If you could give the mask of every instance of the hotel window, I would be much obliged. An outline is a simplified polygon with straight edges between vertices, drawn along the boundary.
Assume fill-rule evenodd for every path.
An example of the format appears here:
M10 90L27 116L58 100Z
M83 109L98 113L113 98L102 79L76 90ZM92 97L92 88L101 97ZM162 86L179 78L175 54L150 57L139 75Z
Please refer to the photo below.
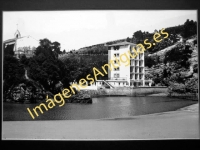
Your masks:
M115 68L114 67L114 71L119 71L119 67Z
M119 57L119 53L115 53L114 55L115 57Z
M141 54L139 53L138 57L139 55L139 59L141 59Z
M114 78L119 78L119 74L117 72L115 75L114 73Z
M138 80L138 75L136 75L135 79Z
M142 59L142 56L144 55L140 54L139 57L139 59Z
M113 46L114 50L119 50L120 46L114 46L114 48Z
M144 76L140 75L139 78L142 79L143 77Z

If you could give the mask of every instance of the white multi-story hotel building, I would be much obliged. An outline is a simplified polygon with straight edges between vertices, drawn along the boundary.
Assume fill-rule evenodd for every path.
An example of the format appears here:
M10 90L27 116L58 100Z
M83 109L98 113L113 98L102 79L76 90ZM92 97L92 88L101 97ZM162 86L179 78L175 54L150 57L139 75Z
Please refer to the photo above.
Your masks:
M145 66L144 53L138 53L135 58L131 58L130 54L129 56L129 51L132 55L135 55L134 51L132 51L133 47L137 50L136 48L136 44L128 42L122 42L117 44L109 45L108 48L108 63L111 67L112 69L111 71L108 67L108 80L98 80L96 81L91 85L85 88L79 88L82 90L96 90L99 88L108 87L112 88L123 87L138 87L151 86L152 82L152 80L145 80ZM116 67L117 68L113 68L112 64L110 61L111 59L113 63ZM120 58L123 55L126 54L127 58L124 56ZM120 65L119 64L117 60L120 60ZM123 62L121 62L122 59Z
M133 87L144 86L146 82L146 86L150 86L151 81L147 80L145 82L145 77L144 58L144 53L138 53L137 57L133 58L129 57L131 56L127 54L129 50L133 56L134 54L135 53L131 50L134 46L136 50L136 44L128 42L123 42L119 43L111 45L108 46L108 61L113 60L116 58L121 59L119 58L122 54L126 53L129 58L130 64L131 65L126 65L129 63L124 63L119 66L116 61L113 63L120 67L113 69L111 72L108 68L108 80L105 82L107 82L114 87L120 87L129 86ZM125 56L123 59L125 60Z

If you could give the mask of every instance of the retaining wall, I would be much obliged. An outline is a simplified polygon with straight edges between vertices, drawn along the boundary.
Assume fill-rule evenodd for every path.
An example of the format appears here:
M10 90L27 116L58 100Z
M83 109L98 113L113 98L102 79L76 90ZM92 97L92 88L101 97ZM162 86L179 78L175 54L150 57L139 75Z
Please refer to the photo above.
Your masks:
M168 91L167 87L141 87L139 88L122 88L106 89L99 89L95 91L95 90L88 91L88 92L92 97L105 96L147 96L151 94L166 93L167 95Z

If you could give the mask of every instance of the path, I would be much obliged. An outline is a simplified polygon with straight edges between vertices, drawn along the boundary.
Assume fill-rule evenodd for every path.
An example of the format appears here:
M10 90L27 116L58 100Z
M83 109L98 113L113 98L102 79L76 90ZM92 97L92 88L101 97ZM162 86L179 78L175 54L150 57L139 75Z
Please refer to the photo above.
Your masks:
M25 69L25 78L28 79L29 79L28 75L27 74L27 69Z

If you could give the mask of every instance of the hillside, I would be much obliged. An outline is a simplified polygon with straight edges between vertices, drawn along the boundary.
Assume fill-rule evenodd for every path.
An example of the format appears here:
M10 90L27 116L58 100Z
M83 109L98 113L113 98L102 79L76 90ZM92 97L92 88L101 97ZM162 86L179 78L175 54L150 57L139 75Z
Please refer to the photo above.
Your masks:
M196 82L198 64L197 61L197 53L195 44L197 44L197 35L196 37L197 29L197 23L192 20L187 20L184 24L178 26L170 27L166 28L165 30L169 35L167 39L165 39L153 46L145 52L146 79L151 79L154 81L154 85L160 85L171 86L173 82L181 85L186 83L194 85L194 79ZM59 58L61 60L66 64L71 61L72 57L75 59L82 60L77 63L75 68L72 72L71 77L73 73L76 78L78 74L75 74L75 70L81 70L80 68L83 68L82 71L89 73L90 72L85 66L92 68L94 65L101 66L107 63L107 58L108 50L106 46L112 44L120 42L125 41L136 43L141 43L148 38L153 44L153 37L154 33L152 33L139 31L134 32L132 38L127 37L126 39L115 40L87 47L82 48L78 50L71 51L70 53L60 55ZM155 32L159 32L156 29ZM81 72L77 73L81 75ZM82 72L82 75L86 74ZM168 58L166 57L171 56Z
M71 51L68 53L64 53L60 51L60 44L57 42L52 42L47 39L40 40L40 46L37 47L35 51L35 56L26 59L26 56L22 56L19 60L14 57L13 58L14 52L6 51L4 54L4 67L3 82L4 96L11 98L19 89L23 89L32 94L32 99L36 96L41 96L37 94L39 93L44 96L47 92L55 94L59 92L64 87L69 87L70 82L77 81L88 74L92 74L92 68L94 67L99 68L108 62L108 49L106 45L126 41L136 43L142 43L147 38L152 42L154 33L143 32L141 30L134 32L132 38L130 38L115 40ZM172 91L181 93L186 92L194 93L197 89L198 77L198 68L197 45L197 22L187 20L183 25L166 28L166 30L169 34L168 38L153 46L145 52L145 61L146 73L145 78L154 80L154 86L163 85L168 86ZM102 77L100 75L98 79L107 79L107 76ZM16 86L16 91L14 90ZM23 93L23 90L20 92Z
M151 47L148 51L150 52L148 53L153 53L161 50L174 44L181 39L180 38L180 37L187 38L197 33L197 22L188 19L186 22L180 25L166 28L165 30L168 34L169 32L169 37L156 45ZM81 48L77 50L72 50L66 54L72 53L81 54L107 54L107 49L106 45L116 44L117 43L126 41L138 44L139 43L143 43L145 39L149 39L149 40L152 44L153 40L153 37L154 33L155 32L151 33L144 31L142 31L140 30L135 32L131 35L129 35L130 37L115 40L106 42ZM160 32L161 29L157 30L154 31Z
M106 45L108 45L120 42L126 41L125 37L124 39L121 39L107 42L99 44L86 47L81 48L76 51L78 54L107 54L108 52L107 53L107 49Z
M151 67L146 67L145 76L146 79L151 79L154 81L154 85L165 85L171 87L174 92L179 92L177 93L186 92L192 92L190 93L196 92L196 91L198 87L197 85L198 81L198 51L196 42L197 38L196 36L193 36L184 42L177 42L177 43L158 52L151 54L147 56L154 60L159 58L159 62ZM169 60L168 56L172 56Z

